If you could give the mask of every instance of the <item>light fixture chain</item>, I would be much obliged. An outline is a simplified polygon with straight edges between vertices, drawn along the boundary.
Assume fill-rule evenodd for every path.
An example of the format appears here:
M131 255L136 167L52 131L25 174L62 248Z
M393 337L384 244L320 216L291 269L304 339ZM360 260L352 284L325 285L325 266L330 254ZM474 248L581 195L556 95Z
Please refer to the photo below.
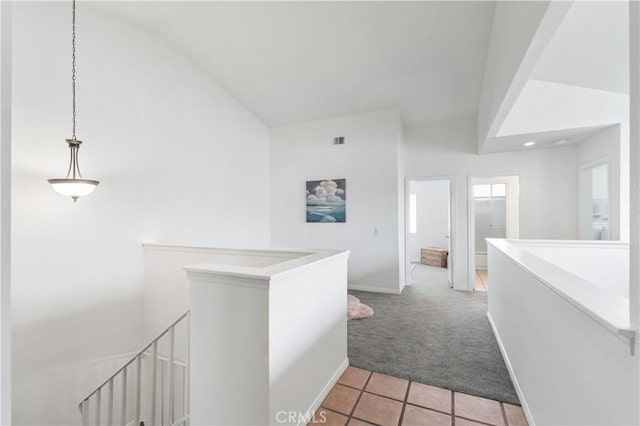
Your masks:
M79 168L78 155L79 146L82 142L76 139L76 0L72 0L72 75L72 139L66 139L70 152L70 156L69 167L65 178L56 178L47 180L57 192L63 195L69 196L76 202L79 197L86 195L92 192L100 181L83 178Z
M76 1L72 0L72 128L72 139L75 140L76 138Z

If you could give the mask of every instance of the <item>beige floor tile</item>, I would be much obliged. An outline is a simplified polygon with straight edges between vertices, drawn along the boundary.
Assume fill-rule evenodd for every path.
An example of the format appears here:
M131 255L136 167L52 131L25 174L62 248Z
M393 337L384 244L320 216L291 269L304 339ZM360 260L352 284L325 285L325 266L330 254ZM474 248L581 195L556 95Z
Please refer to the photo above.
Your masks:
M455 426L486 426L486 425L469 420L457 417L455 419Z
M396 426L398 425L402 409L402 404L401 402L371 394L364 392L358 403L354 412L353 417L383 426Z
M321 407L315 414L312 420L311 425L337 426L345 426L347 422L348 417L329 410L324 409Z
M445 414L415 406L406 405L402 422L402 426L451 426L452 423L451 416Z
M506 415L509 426L528 426L528 423L521 407L514 405L505 403L503 404L505 411Z
M365 389L368 392L404 401L409 383L407 380L402 379L378 373L373 373Z
M371 373L370 371L350 366L349 366L343 374L339 380L338 383L360 389L363 389Z
M412 382L410 388L407 402L431 409L442 411L447 413L451 413L451 391L444 389L418 383Z
M455 415L482 422L494 425L503 426L504 424L500 403L496 401L469 395L460 393L454 393L455 401Z
M487 291L486 282L487 281L484 281L479 273L479 271L476 271L474 289L477 291Z
M355 404L358 398L360 391L338 384L336 384L322 404L323 407L345 414L349 415Z

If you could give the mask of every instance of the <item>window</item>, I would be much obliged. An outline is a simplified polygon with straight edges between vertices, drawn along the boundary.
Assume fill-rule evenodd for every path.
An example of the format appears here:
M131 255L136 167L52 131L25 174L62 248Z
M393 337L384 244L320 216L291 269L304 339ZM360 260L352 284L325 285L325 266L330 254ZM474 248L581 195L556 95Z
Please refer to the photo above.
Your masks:
M506 184L493 184L491 185L492 197L505 197L506 195Z
M417 198L416 194L410 194L409 205L409 233L414 234L417 232Z
M474 198L478 198L491 197L491 185L487 184L480 184L478 185L474 185Z
M591 205L592 225L593 240L609 240L609 214L608 181L608 165L605 164L591 169L591 177L592 201Z
M480 184L474 185L474 198L485 198L506 197L506 184Z

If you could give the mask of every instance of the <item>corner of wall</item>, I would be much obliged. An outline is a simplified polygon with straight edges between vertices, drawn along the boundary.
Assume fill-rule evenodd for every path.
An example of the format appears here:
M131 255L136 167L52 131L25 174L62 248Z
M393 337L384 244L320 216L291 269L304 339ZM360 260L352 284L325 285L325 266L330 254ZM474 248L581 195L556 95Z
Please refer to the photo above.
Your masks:
M270 130L271 232L272 246L350 249L349 272L349 287L370 291L398 293L404 273L400 260L401 244L400 229L404 228L404 197L401 191L400 150L402 142L402 124L397 110L383 110L279 127ZM347 178L347 218L345 223L305 223L304 187L306 182L334 178ZM333 145L333 137L345 136L345 145Z

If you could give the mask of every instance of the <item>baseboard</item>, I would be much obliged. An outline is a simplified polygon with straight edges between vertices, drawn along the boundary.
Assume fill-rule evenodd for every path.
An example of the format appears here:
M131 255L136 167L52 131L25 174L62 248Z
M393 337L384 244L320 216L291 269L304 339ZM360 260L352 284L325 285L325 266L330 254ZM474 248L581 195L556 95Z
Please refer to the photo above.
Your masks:
M349 285L351 286L348 286L348 290L362 291L379 293L390 294L400 294L400 291L386 288L375 287L371 286L358 286L360 285L353 286Z
M496 328L495 324L489 312L488 311L486 315L490 325L490 326L498 344L501 353L506 365L509 374L520 402L527 421L530 426L535 426L535 422L527 404L525 398L518 382L516 378L511 364L501 340Z
M332 376L320 393L312 403L306 413L311 413L314 415L321 405L324 400L340 378L349 365L349 361L347 357L341 364L337 370ZM304 426L306 423L302 423L297 426Z

